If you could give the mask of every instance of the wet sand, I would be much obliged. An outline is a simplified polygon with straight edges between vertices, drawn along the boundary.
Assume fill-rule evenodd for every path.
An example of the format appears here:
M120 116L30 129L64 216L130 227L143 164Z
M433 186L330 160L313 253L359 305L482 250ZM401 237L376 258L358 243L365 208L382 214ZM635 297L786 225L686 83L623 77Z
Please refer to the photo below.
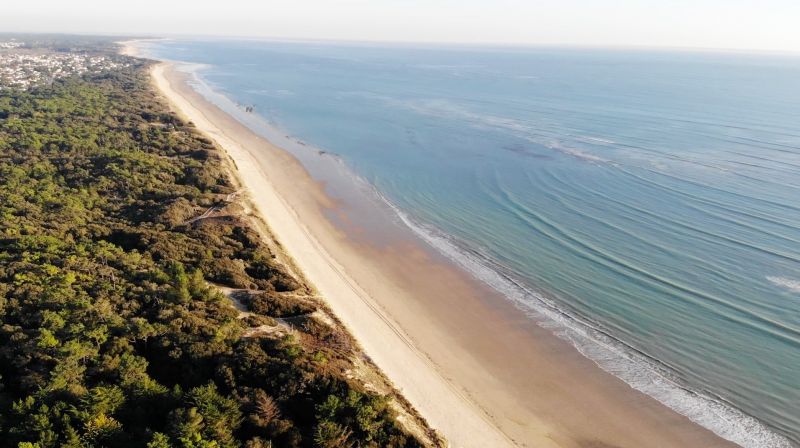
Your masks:
M393 239L390 244L375 245L368 239L359 239L329 218L346 214L294 156L261 137L194 91L188 83L188 75L163 62L152 69L153 81L177 111L223 147L237 167L240 180L275 237L376 364L433 427L457 447L491 447L514 446L541 447L736 447L600 369L571 346L528 318L495 291L467 275L415 239Z

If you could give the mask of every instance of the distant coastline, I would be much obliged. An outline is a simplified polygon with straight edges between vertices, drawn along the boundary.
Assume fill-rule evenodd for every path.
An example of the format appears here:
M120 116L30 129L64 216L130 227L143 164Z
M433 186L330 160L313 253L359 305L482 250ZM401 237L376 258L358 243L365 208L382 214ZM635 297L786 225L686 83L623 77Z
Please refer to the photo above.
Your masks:
M332 207L329 199L310 179L302 183L308 187L304 198L292 197L285 189L277 188L275 193L294 215L304 217L303 221L283 222L287 229L275 231L283 241L289 227L305 227L304 233L317 240L317 253L297 261L304 271L318 258L331 257L318 249L336 254L331 261L346 275L356 277L360 289L369 291L369 300L375 307L371 313L355 313L354 304L341 299L342 291L328 293L310 276L331 302L332 307L365 346L368 352L426 418L459 446L469 446L475 435L475 426L452 421L453 407L462 407L484 424L499 437L491 446L511 441L536 441L539 446L585 446L589 443L647 446L648 441L659 440L662 446L725 446L729 444L644 395L629 389L625 384L595 367L593 363L577 354L569 345L527 322L517 322L511 310L499 305L490 310L481 296L494 294L448 267L435 266L452 278L450 298L432 309L416 297L385 289L379 294L375 285L364 280L363 274L379 275L393 283L398 283L397 273L377 272L356 265L368 255L385 258L386 254L348 248L351 244L320 218L320 208ZM202 129L216 139L229 140L221 145L240 154L238 167L261 163L261 173L251 174L251 191L264 191L252 187L260 182L257 177L268 177L273 184L279 184L281 174L269 165L262 151L268 146L271 160L307 176L292 158L262 139L228 117L185 85L185 76L162 64L154 74L161 88L181 110L192 108L201 112L214 130ZM446 407L436 406L424 399L431 386L420 382L418 368L408 379L408 362L402 362L385 353L381 344L369 344L369 320L386 319L394 320L389 329L412 343L411 358L425 354L423 368L430 371L425 377L441 385L441 374L450 378L453 371L474 370L476 374L447 381L440 390L461 390ZM515 340L519 346L530 343L520 361L510 366L512 372L499 372L486 362L489 356L497 361L515 356L508 352L487 354L484 348L469 346L498 325L505 327L492 339L499 346L501 340ZM440 318L453 313L456 303L474 312L481 308L485 318L478 322L468 316L455 316L464 326L444 323ZM477 356L478 365L441 357L453 350ZM410 325L409 306L414 306L427 322ZM602 429L595 424L587 426L589 415L607 420ZM470 328L475 335L454 334L455 328ZM538 378L519 377L512 371L517 368ZM268 212L265 218L274 231L276 217ZM646 412L635 410L628 404L631 399ZM291 247L295 243L285 244L296 259L301 259ZM583 407L581 415L569 417L577 407ZM422 251L419 255L426 264L432 262ZM485 391L488 384L497 389L490 395ZM637 430L622 429L622 421ZM529 365L537 365L537 372L530 372ZM557 377L562 384L547 383ZM316 221L307 219L309 215L317 215ZM389 296L405 297L393 299L387 302Z

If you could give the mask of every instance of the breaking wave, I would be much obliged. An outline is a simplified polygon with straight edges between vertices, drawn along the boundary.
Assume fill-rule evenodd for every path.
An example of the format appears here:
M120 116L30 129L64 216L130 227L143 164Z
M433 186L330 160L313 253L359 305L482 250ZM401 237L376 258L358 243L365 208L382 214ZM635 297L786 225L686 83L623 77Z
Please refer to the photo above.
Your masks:
M800 280L795 280L783 277L771 276L766 276L767 280L778 286L782 287L796 293L800 293Z
M599 367L624 381L633 388L652 397L677 412L718 435L745 448L790 448L794 446L788 439L774 432L758 420L742 412L718 397L692 390L681 384L674 373L668 367L614 338L597 326L559 307L551 300L514 279L513 275L509 270L478 250L472 249L445 233L428 225L417 222L378 191L375 192L397 214L404 224L435 249L479 280L502 294L541 326L550 330L557 336L568 341L584 356L596 363ZM790 284L800 290L800 283L778 277L784 286Z

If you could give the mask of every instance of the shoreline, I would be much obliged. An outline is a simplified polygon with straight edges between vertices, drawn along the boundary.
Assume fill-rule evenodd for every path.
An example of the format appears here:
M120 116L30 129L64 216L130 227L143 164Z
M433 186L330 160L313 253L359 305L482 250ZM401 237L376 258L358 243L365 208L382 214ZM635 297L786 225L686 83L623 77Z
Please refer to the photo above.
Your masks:
M394 328L388 317L383 315L365 292L346 275L342 269L298 219L297 211L281 197L260 167L258 162L237 139L229 137L231 129L221 129L209 120L208 116L220 114L218 120L225 112L209 110L200 110L194 106L200 102L199 95L186 101L193 91L185 84L185 80L176 80L180 73L170 72L172 65L161 63L154 67L151 73L156 85L178 111L193 123L202 132L220 144L234 163L239 181L249 191L251 203L258 209L261 220L267 224L281 246L293 259L294 263L311 283L323 296L336 315L355 336L361 345L365 347L363 331L356 331L349 321L343 318L343 314L374 313L378 318L375 324L380 328L370 335L370 340L378 340L411 366L425 360L416 354L401 356L397 353L413 350L411 345L401 337L398 329ZM483 446L512 446L501 433L488 425L480 410L468 405L467 401L455 394L448 393L450 386L443 381L429 379L430 387L425 389L439 389L433 394L454 409L463 409L463 412L454 412L453 424L480 428L483 435L474 439ZM257 136L250 135L261 143L261 147L270 151L280 169L299 174L302 168L291 156ZM329 297L348 296L354 302L350 308L343 310L343 304L338 304ZM322 192L313 190L315 202L322 199ZM435 377L439 375L427 366L417 370L430 372ZM375 354L365 348L365 352L375 361ZM407 399L409 394L400 386L399 391ZM419 409L418 401L412 401L413 405ZM304 255L315 258L311 262ZM448 404L448 399L458 401ZM205 105L214 108L210 103ZM329 288L335 291L325 291Z
M447 264L438 262L417 247L398 247L380 250L351 241L325 219L323 210L335 208L334 203L291 155L269 143L193 91L178 74L163 64L156 67L153 75L163 94L201 130L221 144L239 167L239 173L273 232L366 351L424 417L457 446L514 446L512 439L522 446L734 446L601 370L566 343L523 316L500 296Z

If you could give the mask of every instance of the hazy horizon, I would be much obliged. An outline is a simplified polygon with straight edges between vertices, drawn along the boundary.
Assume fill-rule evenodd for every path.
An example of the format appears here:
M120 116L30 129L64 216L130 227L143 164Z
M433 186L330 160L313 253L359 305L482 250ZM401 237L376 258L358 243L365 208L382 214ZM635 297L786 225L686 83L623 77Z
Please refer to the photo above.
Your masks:
M144 0L129 7L96 0L57 1L53 0L35 0L6 5L0 20L0 31L11 33L66 33L178 37L185 36L235 38L407 43L548 46L639 47L800 52L800 30L794 24L800 14L800 3L786 0L733 0L678 0L666 3L644 0L565 0L557 5L519 0L480 1L476 0L441 0L425 2L418 0L347 0L334 4L320 0L272 0L253 5L241 0L220 1L200 0L187 5Z

